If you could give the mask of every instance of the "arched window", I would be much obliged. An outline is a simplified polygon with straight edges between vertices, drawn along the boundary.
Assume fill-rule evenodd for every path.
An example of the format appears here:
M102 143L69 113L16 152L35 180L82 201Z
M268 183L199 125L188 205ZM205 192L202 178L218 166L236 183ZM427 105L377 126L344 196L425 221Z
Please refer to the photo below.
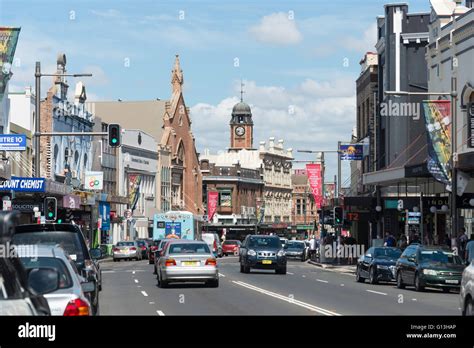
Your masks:
M54 164L55 172L56 174L59 170L58 156L59 154L59 146L56 144L55 144L53 152Z
M74 158L74 162L77 167L79 159L79 155L78 151L75 151Z
M87 168L88 161L88 157L86 153L84 156L84 170L88 169Z

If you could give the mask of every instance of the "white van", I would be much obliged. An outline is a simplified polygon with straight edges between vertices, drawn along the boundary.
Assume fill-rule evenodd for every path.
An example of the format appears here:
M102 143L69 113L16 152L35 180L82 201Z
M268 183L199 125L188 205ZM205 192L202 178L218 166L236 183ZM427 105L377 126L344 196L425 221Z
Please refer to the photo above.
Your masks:
M215 257L222 257L223 255L221 242L219 237L217 233L202 233L201 239L206 242L213 253Z

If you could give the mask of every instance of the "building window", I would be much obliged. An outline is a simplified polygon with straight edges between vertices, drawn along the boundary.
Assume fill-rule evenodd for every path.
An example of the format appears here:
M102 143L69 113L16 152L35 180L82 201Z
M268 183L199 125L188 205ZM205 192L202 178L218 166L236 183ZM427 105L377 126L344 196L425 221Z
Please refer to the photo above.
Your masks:
M301 205L301 200L299 199L297 199L296 204L296 213L297 215L301 215L302 214Z
M219 191L219 206L222 207L232 207L232 191L228 190L221 190L223 191Z

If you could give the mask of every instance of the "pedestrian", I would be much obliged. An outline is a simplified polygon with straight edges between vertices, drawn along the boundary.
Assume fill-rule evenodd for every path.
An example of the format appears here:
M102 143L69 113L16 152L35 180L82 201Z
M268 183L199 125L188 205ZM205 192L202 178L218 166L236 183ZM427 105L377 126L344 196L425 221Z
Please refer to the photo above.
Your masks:
M314 258L316 251L316 240L313 235L313 237L310 240L309 253L311 261L312 260L314 260Z
M395 238L390 234L392 233L388 233L387 232L385 241L384 246L390 247L394 247L396 246L396 242Z
M474 259L474 233L472 234L471 234L469 242L466 245L465 258L468 264L470 264Z
M397 247L403 251L404 250L405 250L408 245L407 239L406 235L402 234L401 234L397 243Z
M466 228L464 227L462 227L460 231L461 233L457 240L458 244L458 255L464 258L465 254L466 247L468 240L468 238L466 234Z

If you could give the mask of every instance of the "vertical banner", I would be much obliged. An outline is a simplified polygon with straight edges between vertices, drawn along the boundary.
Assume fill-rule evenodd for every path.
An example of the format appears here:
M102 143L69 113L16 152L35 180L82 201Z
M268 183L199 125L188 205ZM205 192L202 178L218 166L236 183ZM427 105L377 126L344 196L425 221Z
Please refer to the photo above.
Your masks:
M12 75L11 69L20 31L20 28L0 27L0 101L2 101L5 92L6 86L8 82Z
M139 174L128 174L128 181L129 189L128 193L130 206L132 211L134 211L138 202L138 200L140 193L140 187L142 176Z
M444 100L438 100L436 101L423 101L423 105L425 124L427 130L429 158L428 163L428 169L435 179L449 186L451 182L451 172L449 168L449 164L451 157L451 102Z
M307 175L309 180L310 186L317 208L320 209L322 202L322 187L321 168L321 164L307 164L306 167Z
M219 193L216 191L208 191L207 196L207 208L208 222L211 222L216 212L217 208Z

